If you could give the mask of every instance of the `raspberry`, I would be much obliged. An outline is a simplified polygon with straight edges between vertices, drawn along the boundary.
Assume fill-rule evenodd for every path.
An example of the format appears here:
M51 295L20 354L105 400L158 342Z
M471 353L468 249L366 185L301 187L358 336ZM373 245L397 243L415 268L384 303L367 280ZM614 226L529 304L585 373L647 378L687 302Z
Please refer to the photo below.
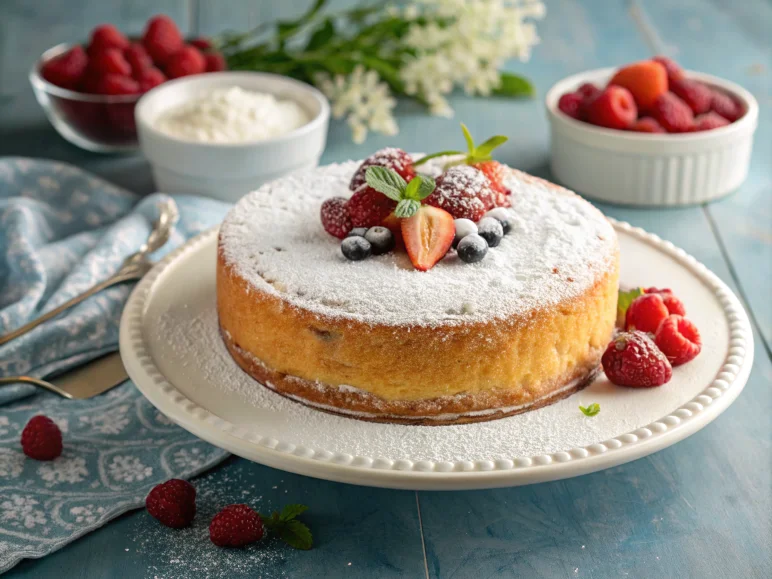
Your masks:
M264 526L260 515L247 505L243 504L228 505L214 517L209 526L210 538L215 545L222 547L241 547L259 541L264 535Z
M346 205L351 221L352 227L372 227L381 224L392 212L396 207L396 202L365 184L357 190L351 198L347 201Z
M89 62L88 68L89 74L98 77L113 74L124 76L130 76L132 72L132 68L128 61L125 59L121 50L116 48L109 48L93 55Z
M346 207L347 199L340 197L336 197L325 200L322 204L321 209L321 218L322 224L326 232L340 239L344 239L353 227L349 213Z
M672 82L680 80L684 77L683 69L675 62L673 60L663 56L658 56L652 59L652 60L663 65L666 70L669 82Z
M210 40L206 38L197 38L190 41L190 44L198 49L203 52L208 51L212 49L212 44Z
M652 387L659 386L668 382L672 376L672 367L669 361L646 334L638 331L622 332L611 341L603 355L601 361L603 369L607 377L613 384L631 387Z
M140 92L146 92L155 87L161 84L167 80L164 74L156 68L152 66L139 72L139 75L135 74L134 78L139 84Z
M695 325L683 316L674 314L669 316L662 322L657 330L654 341L656 345L667 358L673 367L688 362L696 357L701 351L701 337Z
M675 314L683 316L686 314L685 307L680 299L675 296L670 289L660 289L653 287L644 289L644 294L658 294L662 297L663 302L667 309L669 314Z
M597 96L603 91L595 85L591 83L583 83L576 91L576 93L580 94L584 100L588 100L587 99L591 100Z
M81 46L76 46L66 52L47 61L41 66L41 76L49 82L60 87L75 90L85 74L88 63L88 58L85 52Z
M148 495L145 502L148 513L165 526L175 528L182 528L191 524L196 512L196 490L189 482L179 479L171 479L163 483L155 486Z
M175 78L202 73L206 71L206 60L200 51L194 47L189 45L183 47L169 58L166 64L166 72L169 78Z
M227 70L227 65L226 61L224 57L221 53L215 52L209 52L204 55L205 59L205 72L217 72Z
M22 431L21 440L21 444L24 454L31 458L42 461L53 460L62 454L62 434L58 426L49 418L43 415L36 415L30 419Z
M629 90L639 109L647 110L652 107L657 99L668 90L668 82L667 73L663 65L657 62L647 60L625 66L619 69L609 82L609 84L623 87Z
M412 159L409 154L402 150L397 148L388 147L380 150L364 160L352 177L349 187L352 191L356 191L366 182L365 177L365 173L368 167L373 166L380 166L392 169L409 182L415 175Z
M637 116L637 107L631 93L625 87L610 85L603 92L592 100L587 106L587 120L592 124L599 126L616 129L625 129L632 125Z
M147 24L142 40L143 45L157 66L163 66L171 56L184 46L184 42L181 33L172 19L164 15L159 15L150 19Z
M699 132L718 128L729 125L729 121L720 115L714 112L708 112L708 113L697 116L694 120L692 131Z
M651 112L651 116L656 119L665 130L670 133L680 133L690 131L693 124L693 113L690 107L683 101L673 93L668 92L658 98Z
M630 305L626 313L625 326L625 330L636 330L655 333L659 325L670 313L664 303L662 295L654 293L642 295L636 298Z
M670 83L670 90L685 102L692 110L695 115L703 114L710 110L712 101L712 92L710 88L704 84L700 82L684 78Z
M584 98L578 91L573 93L566 93L561 96L558 102L558 109L570 117L578 120L583 117L582 105Z
M632 124L629 130L631 131L649 133L666 133L665 129L654 119L650 117L642 117Z
M89 54L93 56L104 50L112 48L122 50L129 46L129 40L114 26L110 24L106 24L95 27L92 32L88 49Z
M466 218L475 222L479 221L487 210L493 207L495 197L488 180L482 172L472 166L464 165L458 165L450 168L436 180L436 187L434 191L426 200L427 204L443 209L449 213L455 218Z
M140 87L139 83L130 77L114 74L109 74L100 78L97 82L97 93L107 95L123 95L136 94L140 92Z
M132 75L136 79L139 74L144 70L153 67L153 62L150 56L142 45L138 43L133 43L124 50L123 55L127 62L131 65Z
M733 98L728 94L718 90L714 90L713 93L711 106L711 110L731 122L738 120L744 113L742 106Z
M504 206L506 207L510 206L510 201L509 196L512 192L504 184L504 180L506 176L506 167L494 159L477 163L472 166L479 170L488 178L493 194L491 197L492 206L487 209Z

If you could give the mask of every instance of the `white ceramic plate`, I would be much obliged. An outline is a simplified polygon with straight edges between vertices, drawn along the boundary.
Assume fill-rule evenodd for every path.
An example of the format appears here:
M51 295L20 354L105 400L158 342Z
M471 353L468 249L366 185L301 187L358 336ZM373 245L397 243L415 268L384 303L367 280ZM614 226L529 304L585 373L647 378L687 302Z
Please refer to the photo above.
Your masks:
M197 436L245 458L280 469L324 479L373 486L427 490L484 488L527 484L575 476L622 464L669 446L704 427L730 405L745 385L753 360L753 338L747 315L732 291L710 271L680 249L628 224L614 222L620 238L622 285L671 287L685 303L688 315L702 331L703 351L695 361L675 369L672 382L655 389L615 388L602 376L581 392L539 410L485 423L448 426L407 426L370 423L320 412L278 396L243 373L231 360L218 336L215 306L215 263L217 231L206 232L169 255L142 280L129 299L121 324L120 347L126 369L138 388L161 412ZM584 417L577 406L599 402L602 411L593 418Z

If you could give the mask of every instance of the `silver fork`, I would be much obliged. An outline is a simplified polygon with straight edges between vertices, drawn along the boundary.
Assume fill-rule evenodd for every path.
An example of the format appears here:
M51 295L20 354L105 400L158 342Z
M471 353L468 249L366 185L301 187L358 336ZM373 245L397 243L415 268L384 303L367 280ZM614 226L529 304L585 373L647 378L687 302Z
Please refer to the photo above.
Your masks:
M120 269L108 279L98 283L82 293L74 297L30 322L0 337L0 346L28 332L102 290L122 282L141 279L154 265L146 257L161 247L168 241L179 217L179 212L175 202L170 197L159 203L159 216L155 222L146 242L141 246L139 250L125 259Z

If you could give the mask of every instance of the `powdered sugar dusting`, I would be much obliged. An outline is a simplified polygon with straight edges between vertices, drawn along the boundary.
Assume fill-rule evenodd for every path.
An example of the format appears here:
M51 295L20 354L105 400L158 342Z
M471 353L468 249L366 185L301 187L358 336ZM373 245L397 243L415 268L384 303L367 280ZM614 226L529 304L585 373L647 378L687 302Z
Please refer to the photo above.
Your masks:
M319 215L321 203L331 196L349 196L348 181L358 165L357 161L326 166L275 181L244 197L228 215L220 232L225 259L256 288L280 297L294 305L325 316L349 318L372 324L395 325L432 325L482 321L522 314L583 294L609 267L617 249L616 234L603 215L578 196L527 175L511 172L505 184L511 189L515 223L509 235L478 264L463 264L452 251L427 273L414 270L405 252L395 252L358 262L349 262L340 254L339 241L323 231Z

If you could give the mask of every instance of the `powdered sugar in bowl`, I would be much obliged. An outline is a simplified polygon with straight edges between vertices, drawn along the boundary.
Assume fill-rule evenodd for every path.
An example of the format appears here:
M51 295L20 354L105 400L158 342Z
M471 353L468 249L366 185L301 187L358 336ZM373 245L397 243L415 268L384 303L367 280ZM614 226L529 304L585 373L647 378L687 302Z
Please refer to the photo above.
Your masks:
M245 72L224 72L186 77L166 83L147 93L136 106L136 118L140 144L151 165L157 188L165 192L200 194L232 202L264 183L296 170L315 167L325 147L329 116L329 103L314 87L290 78L267 73Z

